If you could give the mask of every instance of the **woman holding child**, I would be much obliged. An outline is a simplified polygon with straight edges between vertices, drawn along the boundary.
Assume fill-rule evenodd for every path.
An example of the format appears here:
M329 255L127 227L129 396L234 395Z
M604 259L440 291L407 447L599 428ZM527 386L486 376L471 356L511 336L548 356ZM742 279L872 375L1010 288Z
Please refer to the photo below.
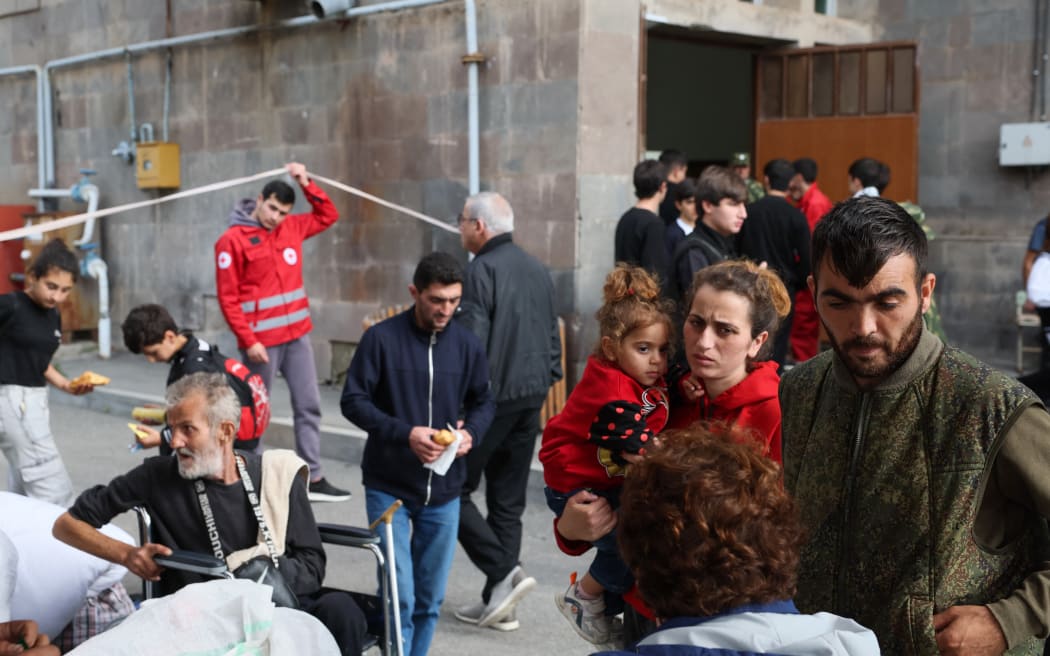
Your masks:
M730 261L702 269L694 278L683 333L688 373L668 382L681 393L673 402L667 428L678 428L701 422L726 425L755 439L764 455L780 462L780 410L777 392L779 380L775 364L767 361L773 336L780 321L791 308L787 291L774 272L746 261ZM586 489L575 493L565 500L555 524L555 531L559 546L565 553L580 555L616 527L616 513L605 496ZM625 636L630 640L632 631L629 626Z

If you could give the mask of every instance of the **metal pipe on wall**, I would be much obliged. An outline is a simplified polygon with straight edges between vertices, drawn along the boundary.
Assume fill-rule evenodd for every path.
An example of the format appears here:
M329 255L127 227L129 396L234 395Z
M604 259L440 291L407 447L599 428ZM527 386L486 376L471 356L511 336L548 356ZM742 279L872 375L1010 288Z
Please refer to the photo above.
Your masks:
M1041 89L1040 98L1040 121L1046 121L1046 97L1047 73L1048 59L1050 59L1050 0L1044 0L1042 12L1043 21L1043 25L1041 38L1042 42L1042 53L1040 65L1040 85Z
M126 55L126 72L128 92L128 107L130 126L129 132L130 144L133 149L138 139L134 95L135 91L134 86L133 60L130 51Z
M82 265L82 273L90 276L98 281L99 300L99 317L97 325L99 356L107 360L111 355L111 325L109 311L110 294L107 263L97 254L97 244L90 243L94 227L94 218L85 223L83 234L72 243L76 248L87 250ZM97 211L99 202L99 191L97 186L85 182L86 178L69 189L51 189L47 188L29 189L28 194L35 198L70 198L78 202L86 203L88 212Z
M479 93L478 70L479 62L475 60L468 63L468 186L469 194L473 195L480 191L480 169L479 142L480 138L479 119ZM467 55L475 55L478 49L476 19L476 9L474 0L465 0L466 37L467 41Z
M0 68L0 77L17 75L34 74L36 79L37 127L37 146L38 186L42 188L46 186L46 166L43 155L45 149L43 119L42 109L44 88L42 82L43 73L40 66L32 65ZM43 211L45 202L41 199L37 204L38 211Z
M166 55L165 76L165 82L163 104L162 141L168 142L171 89L171 84L173 61L173 54L171 49L169 48Z
M367 15L444 3L449 0L395 0L390 2L352 8L343 13L321 19L308 15L280 21L271 24L236 27L156 40L53 60L46 63L40 76L42 90L38 94L43 100L38 106L38 124L43 127L42 154L44 177L41 188L55 185L55 162L51 70L122 56L145 53L155 50L230 38L275 29L291 29L332 20L342 20ZM479 190L479 148L477 62L471 62L468 69L468 183L471 194ZM476 12L474 0L464 0L467 17L467 48L470 54L477 51Z
M1036 112L1039 94L1040 76L1040 62L1041 28L1042 24L1041 17L1042 0L1033 0L1034 17L1033 22L1034 29L1032 55L1032 78L1031 101L1030 115L1029 120L1034 121L1036 117Z

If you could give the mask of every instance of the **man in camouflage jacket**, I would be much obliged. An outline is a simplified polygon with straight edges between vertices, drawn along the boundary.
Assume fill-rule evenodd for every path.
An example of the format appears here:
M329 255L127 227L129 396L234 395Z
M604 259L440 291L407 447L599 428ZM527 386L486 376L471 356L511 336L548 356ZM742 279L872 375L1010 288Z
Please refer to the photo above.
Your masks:
M732 154L728 165L744 182L747 188L747 203L750 204L766 196L766 190L762 183L751 177L751 167L750 154L746 152L737 152Z
M936 281L926 270L927 241L920 226L897 204L880 198L856 198L839 205L819 224L813 238L813 275L808 281L833 348L787 373L781 387L785 483L795 497L810 538L802 553L796 602L802 612L827 611L850 617L874 630L885 654L1041 654L1050 618L1050 563L1046 563L1046 517L1050 516L1050 416L1036 398L1018 383L941 341L922 324Z

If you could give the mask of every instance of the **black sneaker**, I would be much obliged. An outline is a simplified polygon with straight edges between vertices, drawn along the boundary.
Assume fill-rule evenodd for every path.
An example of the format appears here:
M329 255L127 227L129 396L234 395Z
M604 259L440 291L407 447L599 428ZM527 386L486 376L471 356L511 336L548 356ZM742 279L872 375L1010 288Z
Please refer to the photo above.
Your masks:
M309 483L308 492L309 501L314 502L337 502L349 500L351 497L351 492L336 487L329 483L324 477L320 479Z

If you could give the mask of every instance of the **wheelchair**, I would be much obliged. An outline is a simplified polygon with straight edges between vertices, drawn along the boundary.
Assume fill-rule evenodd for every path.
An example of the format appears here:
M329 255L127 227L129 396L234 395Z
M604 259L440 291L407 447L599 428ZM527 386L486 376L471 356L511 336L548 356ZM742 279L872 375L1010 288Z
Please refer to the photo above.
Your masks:
M403 656L400 620L392 535L392 518L403 503L399 499L386 509L381 517L366 528L319 522L317 526L323 543L367 550L374 556L380 580L380 595L351 591L347 591L368 618L368 633L362 646L362 654L367 654L377 647L383 656ZM169 556L156 556L156 562L166 568L217 578L234 578L224 561L210 554L191 552L176 552ZM135 507L141 545L149 542L152 534L152 519L145 508ZM155 583L143 580L142 599L150 599L156 596ZM386 555L380 547L381 540L376 531L383 524L387 544Z

